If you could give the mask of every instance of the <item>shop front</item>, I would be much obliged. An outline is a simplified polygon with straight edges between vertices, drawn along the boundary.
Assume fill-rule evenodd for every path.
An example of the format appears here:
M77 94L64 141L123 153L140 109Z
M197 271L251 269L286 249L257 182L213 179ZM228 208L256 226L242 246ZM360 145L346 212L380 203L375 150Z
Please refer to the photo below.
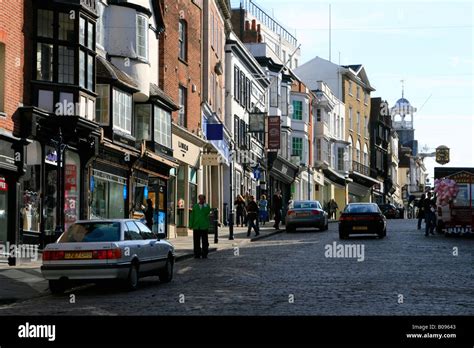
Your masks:
M200 161L202 150L206 142L196 136L173 123L172 128L172 133L173 155L179 165L170 171L170 179L168 185L168 205L169 227L169 237L188 236L189 217L191 209L198 200L198 194L202 192L202 174Z
M358 173L354 172L350 174L350 177L353 181L349 183L348 187L349 193L349 203L368 202L372 202L372 187L379 183L378 181L374 179Z
M87 218L86 210L87 204L87 189L83 184L87 177L87 164L97 153L100 134L99 128L95 123L78 116L60 116L52 115L34 107L20 108L21 137L29 139L28 144L25 148L25 167L18 197L20 222L19 230L24 243L44 245L53 241L66 229L77 220Z
M145 219L144 213L147 206L147 201L150 200L153 208L153 222L152 231L156 233L164 234L166 239L170 236L170 232L168 227L174 213L174 199L172 199L173 189L175 188L174 173L179 166L178 161L172 157L172 150L159 144L155 144L155 151L148 150L143 147L141 155L133 167L133 173L131 179L132 205L131 210L133 218Z
M0 130L0 245L7 242L16 243L21 242L21 236L19 232L20 217L18 213L19 211L19 181L24 171L23 156L23 142L6 131Z
M331 168L327 168L323 170L325 177L325 187L324 208L333 198L335 201L339 209L338 214L343 210L346 204L347 197L346 196L346 178L342 174Z
M271 199L277 190L281 191L283 203L284 213L286 213L286 207L290 199L294 192L292 194L292 185L298 173L299 167L286 160L279 156L273 161L270 171L269 190L269 201L271 206L273 200Z

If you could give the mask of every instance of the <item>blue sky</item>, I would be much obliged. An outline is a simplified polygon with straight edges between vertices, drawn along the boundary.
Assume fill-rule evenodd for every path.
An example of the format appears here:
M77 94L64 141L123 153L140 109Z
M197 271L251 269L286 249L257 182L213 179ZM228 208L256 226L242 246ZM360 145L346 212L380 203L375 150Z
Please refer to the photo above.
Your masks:
M376 89L372 96L380 96L392 105L401 97L401 80L405 80L405 96L418 111L415 115L415 135L421 148L426 144L430 152L439 145L445 145L451 148L451 161L447 166L474 167L474 64L473 28L474 6L471 1L362 1L336 0L329 2L309 0L254 0L258 5L271 14L295 36L301 44L302 64L317 55L328 60L329 52L328 28L329 24L329 4L331 4L332 20L332 61L341 64L364 64L371 83ZM434 167L439 165L429 158L424 161L432 176ZM238 6L239 0L231 0L232 6Z

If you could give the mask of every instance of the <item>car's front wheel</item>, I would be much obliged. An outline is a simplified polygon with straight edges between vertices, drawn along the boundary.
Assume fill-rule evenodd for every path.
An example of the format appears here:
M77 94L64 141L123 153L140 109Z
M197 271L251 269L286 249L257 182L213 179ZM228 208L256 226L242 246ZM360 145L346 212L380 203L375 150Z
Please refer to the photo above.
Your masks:
M171 281L173 277L174 260L172 256L170 255L169 255L166 262L165 267L160 271L158 275L161 282L166 283Z
M67 288L67 284L65 280L61 279L57 280L49 280L49 288L52 294L57 295L63 294L66 290Z

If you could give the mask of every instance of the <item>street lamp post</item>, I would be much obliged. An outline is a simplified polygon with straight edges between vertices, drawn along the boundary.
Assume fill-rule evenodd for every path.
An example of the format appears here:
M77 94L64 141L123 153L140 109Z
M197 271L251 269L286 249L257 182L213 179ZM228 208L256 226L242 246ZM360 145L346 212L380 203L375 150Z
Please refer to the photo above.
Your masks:
M56 202L56 225L54 235L55 233L55 241L60 237L64 230L64 190L64 177L63 172L64 152L68 146L64 142L61 126L58 131L58 136L54 139L52 141L56 148L57 158L56 157L57 168L57 172L56 193L57 197Z
M234 156L231 139L230 141L229 139L230 154L229 159L230 159L229 168L229 187L230 191L229 202L229 240L234 240L234 233L233 229L234 221L234 214L233 193L233 166Z
M349 174L347 171L345 174L345 204L348 205L349 201L349 183L354 181L350 178L349 179Z
M311 200L311 189L310 174L310 167L309 164L307 169L308 171L308 200Z

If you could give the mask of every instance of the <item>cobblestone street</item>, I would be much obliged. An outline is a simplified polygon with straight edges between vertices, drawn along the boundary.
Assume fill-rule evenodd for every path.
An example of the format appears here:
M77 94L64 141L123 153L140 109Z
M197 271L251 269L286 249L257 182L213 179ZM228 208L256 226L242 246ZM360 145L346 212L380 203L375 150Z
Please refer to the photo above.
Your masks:
M142 278L140 290L130 293L115 289L92 286L73 290L62 297L47 296L0 307L0 315L472 315L474 311L474 299L471 292L474 286L473 261L474 241L465 239L450 239L440 235L424 237L423 231L416 231L414 220L389 220L388 237L381 240L370 237L356 237L342 242L338 239L337 224L331 224L329 232L305 231L292 234L283 233L267 239L241 245L238 249L222 250L211 254L208 260L186 260L176 264L174 280L168 284L160 284L157 277ZM330 258L325 256L327 244L332 246L334 241L338 244L358 244L364 247L364 261L359 261L355 258ZM75 303L70 303L71 294L75 294Z

